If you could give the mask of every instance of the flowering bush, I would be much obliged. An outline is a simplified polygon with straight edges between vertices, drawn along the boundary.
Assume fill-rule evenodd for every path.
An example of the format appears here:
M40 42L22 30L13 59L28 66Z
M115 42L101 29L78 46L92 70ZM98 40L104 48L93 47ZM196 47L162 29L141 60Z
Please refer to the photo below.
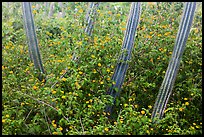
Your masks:
M117 135L121 134L134 135L162 135L160 134L176 135L181 134L198 135L202 134L202 42L202 8L198 5L192 28L187 43L173 91L166 109L164 117L156 123L152 123L151 118L151 114L155 100L165 73L173 48L183 7L183 3L141 3L142 7L141 18L136 35L132 56L122 89L120 97L116 99L115 110L111 119L107 118L110 114L104 112L105 106L112 103L113 97L106 94L110 86L115 82L110 80L113 74L122 44L124 36L125 27L130 6L130 3L101 3L97 12L92 36L88 36L84 32L85 25L84 20L88 5L84 2L77 2L75 3L65 3L66 18L56 18L46 19L43 12L43 8L37 9L35 5L40 3L32 3L37 36L43 64L47 75L46 81L39 81L35 75L34 66L29 57L25 34L20 16L22 12L19 8L15 9L18 12L13 12L7 7L7 3L3 3L2 16L2 124L2 134L16 134L43 135L47 134L60 135L92 134L107 135ZM74 53L78 56L76 60L72 60ZM16 6L21 3L17 3L9 6ZM14 27L18 23L20 27Z

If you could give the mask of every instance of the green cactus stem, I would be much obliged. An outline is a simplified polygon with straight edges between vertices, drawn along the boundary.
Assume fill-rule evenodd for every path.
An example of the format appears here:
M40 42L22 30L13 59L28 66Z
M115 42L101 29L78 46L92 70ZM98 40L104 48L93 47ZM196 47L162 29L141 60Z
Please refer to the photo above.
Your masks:
M176 78L178 72L181 59L182 56L185 48L187 39L189 35L191 26L192 24L195 11L196 7L196 3L194 2L187 2L185 5L182 17L179 28L175 44L170 62L169 63L164 79L161 86L153 109L152 116L153 122L154 120L154 118L161 119L162 117L172 91Z
M131 6L128 20L125 34L121 51L122 51L121 56L119 56L118 62L114 73L112 79L115 83L110 88L108 92L108 94L114 97L114 105L115 103L116 97L118 97L120 93L121 89L121 87L123 83L127 69L128 69L128 61L129 61L131 57L131 53L134 43L135 35L137 27L139 23L140 13L141 15L141 9L140 2L132 2ZM111 114L113 106L112 105L108 105L106 108L106 112Z
M42 63L40 55L39 46L38 48L38 43L37 39L36 34L34 23L32 11L31 7L31 3L29 2L22 2L23 17L24 21L24 26L26 33L27 40L29 49L29 54L32 62L33 62L36 69L39 70L40 73L39 78L41 80L43 79L42 75L45 73Z

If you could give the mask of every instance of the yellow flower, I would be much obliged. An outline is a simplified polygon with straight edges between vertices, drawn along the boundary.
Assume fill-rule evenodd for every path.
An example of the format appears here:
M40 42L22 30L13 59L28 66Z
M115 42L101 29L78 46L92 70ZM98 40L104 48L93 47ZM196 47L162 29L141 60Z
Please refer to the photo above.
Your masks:
M6 117L9 118L9 115L7 113Z
M196 129L195 128L191 126L190 128L192 129Z
M78 82L75 82L75 86L79 89L81 87Z
M90 56L93 58L95 58L95 56L93 55Z
M191 96L194 96L193 92L192 94L191 92Z
M125 28L121 28L122 31L125 31L127 29Z
M90 108L93 106L89 105L87 106Z
M53 132L53 135L57 135L59 133L57 132Z
M123 121L124 120L120 119L120 123L123 123Z
M150 62L153 62L153 58L152 59L151 57Z
M129 104L124 104L124 107L127 107L128 105Z
M122 16L120 15L122 14L117 14L118 17Z
M188 98L184 98L184 100L188 100Z
M5 123L7 121L4 119L2 119L2 123Z
M101 65L101 63L98 63L99 68Z
M62 81L66 81L66 77L65 79L63 76Z
M179 108L179 111L183 111L183 108Z
M93 73L97 73L98 72L94 69L93 68Z
M104 84L103 80L102 82L101 80L100 84Z
M83 72L79 71L79 74L83 74Z
M159 51L162 51L163 49L164 48L159 48Z
M97 80L93 80L91 81L95 83L96 81Z
M187 102L185 102L185 105L189 105L189 103Z
M112 12L110 11L108 11L108 14L112 14Z
M132 98L130 98L129 101L132 101Z
M36 90L38 88L35 86L33 86L33 89Z
M108 77L107 79L109 82L110 78L110 77Z
M58 63L59 61L59 63L64 61L60 60L57 60Z
M83 13L83 10L81 9L80 8L79 13Z
M147 37L150 39L153 37L148 35Z
M54 90L52 90L52 94L56 94L56 91Z
M107 69L108 74L110 71L110 69Z
M8 72L11 74L13 74L13 71Z
M153 107L150 105L147 107L151 109Z
M64 129L61 127L59 127L59 130L62 131Z
M135 108L139 107L137 106L139 105L134 105Z
M64 99L67 97L65 96L60 97L63 99Z
M198 29L196 27L195 33L198 33Z
M170 34L170 32L166 32L164 35L166 36Z
M197 123L193 123L194 127L196 124Z
M158 34L158 37L162 36L160 35L162 34Z
M114 122L115 125L117 125L117 122Z
M52 124L54 128L55 127L56 129L57 125L56 124Z
M112 82L113 85L117 84L115 83L117 82Z
M103 129L106 131L109 131L109 129L107 128Z
M21 106L25 105L24 101L23 103L22 101Z
M86 101L87 105L89 102L90 101Z
M38 12L35 10L33 10L33 14L36 14Z
M145 114L145 111L141 111L141 114Z
M88 95L89 96L91 96L90 92Z

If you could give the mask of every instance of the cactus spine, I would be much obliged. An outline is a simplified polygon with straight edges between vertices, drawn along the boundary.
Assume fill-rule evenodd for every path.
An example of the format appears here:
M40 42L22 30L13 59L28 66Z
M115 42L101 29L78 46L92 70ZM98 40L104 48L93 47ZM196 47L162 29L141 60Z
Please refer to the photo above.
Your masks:
M121 87L123 83L127 69L128 69L128 61L130 60L131 56L131 52L134 44L134 40L137 27L139 23L139 18L141 13L141 9L140 2L132 2L129 15L128 22L126 28L125 36L123 41L122 50L122 55L119 57L117 65L115 71L113 75L112 80L116 83L112 85L107 93L114 97L114 103L117 96L119 96ZM107 106L105 111L110 113L111 114L113 106ZM116 90L117 88L118 90L118 91Z
M173 51L172 56L167 69L165 76L159 91L153 110L152 115L152 119L156 118L154 117L162 118L163 114L170 96L176 79L176 76L178 72L181 58L183 54L185 47L186 43L190 30L192 24L195 11L196 7L196 3L194 2L186 2L181 21L179 26L179 30L177 36L175 45Z
M31 59L34 64L35 68L41 72L41 73L45 73L44 70L41 59L40 54L40 53L37 40L35 29L33 17L31 6L31 3L29 2L22 2L23 15L24 23L24 27L26 32L27 40L29 48L29 52L30 56ZM40 78L38 79L41 79L41 75Z

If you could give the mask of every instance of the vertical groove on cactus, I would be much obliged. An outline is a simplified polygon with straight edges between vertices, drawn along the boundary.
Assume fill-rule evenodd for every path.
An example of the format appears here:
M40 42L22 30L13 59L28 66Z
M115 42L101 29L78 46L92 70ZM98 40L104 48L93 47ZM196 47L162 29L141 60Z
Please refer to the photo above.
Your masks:
M173 51L172 56L167 69L165 76L159 91L153 110L152 115L152 119L156 118L154 117L162 118L163 114L170 96L174 85L179 68L180 63L186 44L187 39L189 35L191 26L192 24L195 11L196 7L196 3L194 2L187 2L185 5L182 17L180 24L179 29L177 36L175 45Z
M99 2L94 2L96 3L92 2L91 2L89 6L88 13L87 11L86 17L86 21L88 25L86 26L85 31L90 37L92 35L93 25L94 22L91 18L92 15L94 17L96 13L96 9L98 8L99 4Z
M114 105L115 103L116 97L118 97L120 93L121 87L123 83L127 69L128 69L128 61L129 61L131 57L131 53L134 43L135 35L137 27L139 23L139 18L141 13L141 9L140 2L132 2L128 19L128 22L126 28L125 35L121 51L122 51L121 56L119 57L117 65L114 73L112 77L112 80L116 83L112 85L107 93L114 97ZM107 106L105 111L110 113L111 115L113 105L109 105L111 106ZM116 90L117 89L119 90Z
M29 53L30 57L33 62L36 69L39 70L40 70L41 73L44 73L44 69L42 63L40 55L40 53L37 40L35 29L33 17L31 6L31 3L29 2L22 2L23 16L24 22L24 26L26 34L28 44L29 48Z

